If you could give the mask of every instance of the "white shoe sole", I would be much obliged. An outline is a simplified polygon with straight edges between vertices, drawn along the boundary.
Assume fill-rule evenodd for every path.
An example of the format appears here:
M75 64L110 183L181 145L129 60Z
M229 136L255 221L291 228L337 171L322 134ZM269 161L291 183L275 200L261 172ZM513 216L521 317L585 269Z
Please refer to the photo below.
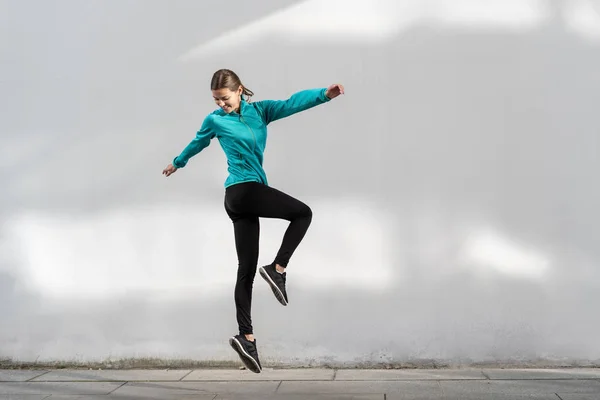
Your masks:
M271 278L264 268L265 267L261 267L259 270L260 274L270 286L276 298L282 305L287 306L288 302L285 299L282 292Z
M229 343L233 349L237 352L241 360L246 367L248 369L253 372L257 373L261 373L261 368L258 364L254 359L254 358L247 353L242 345L237 338L233 337L229 339Z

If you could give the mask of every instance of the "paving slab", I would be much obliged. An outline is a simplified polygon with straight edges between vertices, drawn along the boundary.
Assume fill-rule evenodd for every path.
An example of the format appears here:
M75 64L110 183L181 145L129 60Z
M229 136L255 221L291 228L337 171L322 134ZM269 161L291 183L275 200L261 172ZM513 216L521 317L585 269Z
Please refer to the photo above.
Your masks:
M600 395L600 381L596 380L533 380L511 381L498 380L490 382L490 390L492 393L515 394L525 394L568 393L591 394Z
M229 394L254 395L255 398L259 398L263 395L276 393L275 392L280 383L276 381L262 381L258 382L152 382L148 383L140 382L130 382L120 387L110 395L115 396L151 399L169 399L176 398L183 395Z
M488 381L439 381L440 385L445 395L454 398L456 397L469 398L477 394L492 395L490 394L512 396L535 395L553 395L560 392L567 393L600 394L600 381L594 380L492 380Z
M583 394L563 393L557 393L558 397L559 395L561 400L600 400L600 394Z
M2 382L0 385L0 396L4 396L16 394L25 395L81 395L108 394L120 386L123 383L111 382Z
M36 397L28 397L28 395L24 395L24 399L30 399L55 400L59 399L78 400L105 400L109 399L109 395L64 395L66 396L60 395L43 395ZM12 395L8 395L9 397L5 398L0 395L0 400L8 399L13 400L13 397L10 397ZM20 399L19 397L14 399Z
M475 380L483 380L487 379L479 369L458 369L454 370L418 369L404 369L402 370L338 370L335 376L335 381L360 381L415 380L462 380L466 379Z
M190 373L193 370L70 370L66 369L62 370L51 371L45 374L39 376L31 381L41 381L45 382L52 381L112 381L116 382L139 381L178 381Z
M444 400L511 400L562 400L554 394L523 395L510 395L494 393L474 393L467 395L460 395L456 396L448 395L443 397ZM392 396L387 398L391 400L396 400Z
M0 382L22 382L27 381L41 375L45 374L48 371L44 370L0 370Z
M43 400L49 398L49 396L47 395L0 395L0 400Z
M277 381L288 380L311 381L329 381L334 379L335 371L331 369L264 369L261 373L257 374L250 371L244 370L222 369L224 370L195 370L185 377L182 381Z
M121 395L111 394L109 395L91 395L81 396L77 395L73 396L66 395L52 396L43 400L139 400L150 398L143 395L130 394L128 395ZM214 400L215 395L211 394L187 394L167 393L162 395L162 397L156 397L165 400Z
M424 395L431 399L435 399L442 398L442 392L438 381L337 381L305 382L283 381L277 390L277 394L339 394L387 394L388 396L392 393L402 393L406 399L418 399Z
M261 396L260 400L338 400L384 400L385 398L384 394L363 395L357 394L310 394L307 398L307 394L275 394L273 395L265 395ZM256 396L246 395L219 395L213 400L256 400Z
M110 400L108 399L115 400L108 395L49 395L51 396L44 397L43 400Z
M413 393L393 392L387 393L385 397L386 400L440 400L446 400L441 394L435 393L431 393L427 391L424 391L420 393ZM481 398L477 400L482 400Z
M523 400L527 399L536 400L560 400L552 390L543 390L543 388L520 387L507 390L503 393L502 388L496 387L492 381L484 382L463 381L463 382L452 382L439 382L444 394L444 400L479 400L483 399L498 400Z
M600 379L600 368L580 368L574 369L568 368L570 369L483 369L482 372L491 379L497 380L502 379L514 380L529 379L533 380L550 379Z

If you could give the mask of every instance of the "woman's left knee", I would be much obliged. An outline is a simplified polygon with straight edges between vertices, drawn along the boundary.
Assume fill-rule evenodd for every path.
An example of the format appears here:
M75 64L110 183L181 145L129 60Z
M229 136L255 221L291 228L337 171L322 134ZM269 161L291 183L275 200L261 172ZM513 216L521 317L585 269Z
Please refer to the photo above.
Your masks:
M306 218L312 219L313 214L312 210L308 205L304 205L302 215L305 219Z

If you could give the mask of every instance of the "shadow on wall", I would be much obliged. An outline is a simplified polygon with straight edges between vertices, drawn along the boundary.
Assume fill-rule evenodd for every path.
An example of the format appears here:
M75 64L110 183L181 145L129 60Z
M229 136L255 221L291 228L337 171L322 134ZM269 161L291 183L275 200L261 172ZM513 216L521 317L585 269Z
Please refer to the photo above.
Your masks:
M398 292L374 293L339 288L328 292L301 290L292 282L290 286L290 306L284 308L277 303L262 281L257 282L254 300L254 323L265 365L290 365L303 366L334 365L421 364L434 359L438 365L446 363L464 365L474 362L504 362L523 363L554 362L561 365L577 364L597 360L593 301L597 287L579 287L576 294L571 288L543 288L510 279L497 279L491 284L484 285L466 274L458 274L441 282L413 287L398 287ZM222 362L236 361L225 340L235 331L233 302L230 296L216 296L210 299L196 298L163 300L154 290L143 293L130 293L95 301L44 301L43 307L20 308L7 320L19 322L4 326L2 333L2 356L25 362L113 362L130 358L142 360L152 358L184 363L188 360Z
M600 167L595 109L600 92L598 47L565 31L557 1L555 5L553 19L527 32L427 26L414 27L381 44L291 45L272 37L212 59L177 66L160 77L185 94L186 77L203 88L214 70L229 64L256 93L256 99L284 98L296 90L342 82L347 88L347 97L271 125L265 164L271 184L307 202L315 211L314 223L290 270L290 308L279 308L262 282L257 282L253 317L266 361L287 363L396 362L419 359L490 361L552 359L600 359L593 334L600 326L592 304L597 304L599 251L594 242L600 197L594 174ZM50 316L46 326L24 332L5 327L2 339L18 338L0 351L22 359L101 359L107 357L162 357L232 360L225 338L236 330L233 300L235 261L230 223L221 208L225 163L216 142L168 181L158 173L187 144L211 106L207 89L198 109L147 117L164 126L169 117L180 130L169 136L158 130L134 133L109 134L80 139L77 151L65 149L39 159L9 185L10 196L21 201L23 212L4 226L31 261L21 278L53 294L44 305ZM269 262L285 225L265 220L260 261ZM93 281L99 289L94 300L81 300ZM77 165L68 180L53 173ZM35 317L31 309L18 312L21 321ZM319 285L319 277L327 276L326 285Z

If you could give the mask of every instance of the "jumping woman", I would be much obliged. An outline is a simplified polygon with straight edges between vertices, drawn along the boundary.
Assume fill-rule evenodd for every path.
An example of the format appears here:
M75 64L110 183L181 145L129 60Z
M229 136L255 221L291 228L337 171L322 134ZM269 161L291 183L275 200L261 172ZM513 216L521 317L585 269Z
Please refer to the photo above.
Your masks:
M234 294L239 334L230 338L229 342L247 368L256 373L260 373L262 369L253 332L251 317L251 305L253 284L257 269L259 250L259 217L285 219L290 222L273 263L259 268L260 275L270 286L277 300L285 307L288 303L286 288L286 269L291 257L305 235L312 219L312 211L306 204L276 189L269 186L263 166L263 157L267 136L267 124L327 102L345 92L342 85L334 84L329 87L299 91L286 100L266 100L254 102L248 100L254 93L242 84L238 76L232 70L222 69L215 72L211 81L212 95L219 108L207 115L195 137L162 173L167 177L186 165L189 159L207 147L216 136L226 156L229 174L225 182L224 208L233 224L236 250L238 259L237 281Z

